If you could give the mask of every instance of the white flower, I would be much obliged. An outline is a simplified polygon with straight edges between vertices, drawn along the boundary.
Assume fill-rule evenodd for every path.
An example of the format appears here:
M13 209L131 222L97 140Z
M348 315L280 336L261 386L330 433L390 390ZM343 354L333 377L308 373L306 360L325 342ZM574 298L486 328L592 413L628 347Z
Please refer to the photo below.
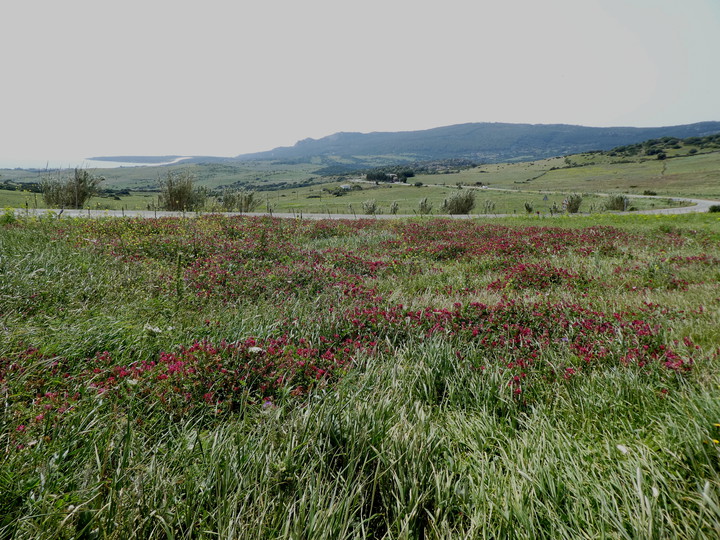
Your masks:
M144 331L145 331L151 334L159 334L163 331L158 327L153 326L148 323L147 322L144 326Z
M261 347L253 346L247 349L248 352L252 354L256 354L264 352L263 351L263 349Z

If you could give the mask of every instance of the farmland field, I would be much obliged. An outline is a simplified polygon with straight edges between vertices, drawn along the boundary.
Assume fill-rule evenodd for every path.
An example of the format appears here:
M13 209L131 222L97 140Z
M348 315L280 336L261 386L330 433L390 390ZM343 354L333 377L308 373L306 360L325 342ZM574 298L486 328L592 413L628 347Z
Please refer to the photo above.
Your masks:
M190 219L95 219L17 218L8 213L0 217L0 446L0 538L688 538L716 538L720 522L720 222L716 213L674 216L606 215L550 219L525 217L491 220L311 220L209 215Z

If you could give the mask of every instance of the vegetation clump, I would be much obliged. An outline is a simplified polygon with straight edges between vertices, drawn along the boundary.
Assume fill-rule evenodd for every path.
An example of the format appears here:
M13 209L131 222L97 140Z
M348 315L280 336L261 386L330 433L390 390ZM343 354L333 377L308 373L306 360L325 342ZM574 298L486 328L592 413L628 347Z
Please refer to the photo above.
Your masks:
M203 209L208 196L208 190L203 187L194 187L194 178L192 174L185 171L181 172L169 171L164 179L160 180L160 187L161 191L158 198L160 208L170 211L193 211Z
M422 215L430 214L432 211L433 205L426 196L419 201L418 213Z
M608 197L604 204L604 209L612 211L626 211L630 206L630 200L626 196L622 195L613 195Z
M92 197L98 194L100 184L105 178L95 176L83 169L75 168L73 175L68 178L46 176L42 180L40 185L44 201L50 207L79 209L84 207L85 203Z
M475 192L470 189L460 189L454 193L443 201L442 208L443 212L451 215L458 214L469 214L475 206Z
M244 189L238 190L227 188L222 192L221 199L222 209L227 212L238 211L243 213L252 212L260 206L261 202L254 191L242 190Z
M379 207L377 203L374 199L363 201L361 205L364 213L370 215L376 215L379 211Z
M567 197L564 201L563 205L565 209L568 213L578 213L583 200L582 196L578 194L572 194Z

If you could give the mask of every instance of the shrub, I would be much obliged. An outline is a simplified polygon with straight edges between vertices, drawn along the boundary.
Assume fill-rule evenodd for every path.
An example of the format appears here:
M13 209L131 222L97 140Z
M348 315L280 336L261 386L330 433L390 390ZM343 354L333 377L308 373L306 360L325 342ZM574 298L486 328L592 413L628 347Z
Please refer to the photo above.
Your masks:
M0 225L8 225L13 224L17 222L17 218L15 214L15 210L10 207L4 208L4 213L0 217Z
M49 207L73 208L77 209L82 208L87 201L98 193L98 186L105 179L91 175L88 171L76 168L72 177L64 179L57 177L46 177L41 180L41 189L44 201Z
M254 191L225 189L222 194L222 209L225 211L231 212L236 210L240 212L253 212L261 203Z
M475 193L471 190L460 190L444 200L442 207L443 211L449 214L469 214L471 210L475 207Z
M177 172L169 171L165 179L160 181L161 192L159 196L159 206L165 210L174 211L197 210L201 209L204 205L207 198L207 190L203 188L193 188L193 175L188 172Z
M720 212L720 205L711 205L708 210L708 212L712 213L716 213Z
M650 196L656 196L657 194L658 193L652 190L644 190L643 193L643 195Z
M527 202L525 202L524 205L525 210L527 214L531 214L533 211L533 207L531 203Z
M399 204L397 201L393 201L391 205L390 206L389 210L392 215L396 215L398 213L399 209Z
M420 214L429 214L432 210L432 203L430 203L426 197L422 199L421 199L419 203L419 210L418 210Z
M625 211L629 208L630 203L629 199L625 196L621 195L615 195L608 197L604 204L604 208L607 210L620 211Z
M377 214L379 209L376 200L373 199L362 202L363 213L373 215Z
M565 207L568 213L577 213L581 205L583 199L581 195L577 194L573 194L568 196L565 201Z

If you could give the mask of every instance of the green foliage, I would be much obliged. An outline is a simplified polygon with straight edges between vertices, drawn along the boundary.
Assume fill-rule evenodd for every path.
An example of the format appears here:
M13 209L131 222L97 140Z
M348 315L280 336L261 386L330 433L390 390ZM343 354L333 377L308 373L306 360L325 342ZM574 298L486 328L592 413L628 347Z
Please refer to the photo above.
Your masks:
M166 210L173 211L192 211L202 209L207 199L208 191L205 187L194 187L194 177L190 172L186 171L177 172L175 171L168 171L166 177L160 181L161 192L158 198L160 207Z
M431 202L429 202L427 197L420 199L419 204L418 213L422 215L430 214L433 206Z
M0 409L0 538L52 540L62 538L576 538L579 532L587 538L715 538L720 527L720 429L717 259L720 223L713 215L689 216L578 216L571 220L461 220L325 221L216 216L146 220L19 219L19 225L0 229L0 311L3 315L0 366L4 405ZM666 368L679 358L694 361L688 372ZM235 299L225 295L233 280L246 293ZM216 278L216 293L194 288ZM215 256L223 269L203 265Z
M17 222L17 218L15 214L15 209L7 207L4 211L2 215L0 215L0 225L6 225L13 224Z
M720 212L720 205L711 205L708 210L709 212L714 213Z
M533 212L533 208L534 209L532 204L528 202L525 202L524 204L524 208L527 214L531 214Z
M564 202L565 209L569 213L578 213L583 200L582 196L578 194L572 194L567 197Z
M390 206L389 209L390 214L395 215L398 213L399 209L399 204L397 201L393 201Z
M622 195L613 195L608 197L604 204L604 209L612 211L625 211L629 208L630 204L630 200L626 196Z
M453 215L456 214L469 214L471 210L475 207L475 194L474 190L468 189L462 189L452 194L449 198L448 198L443 201L442 208L443 212Z
M245 213L248 212L252 212L258 208L262 202L254 191L240 190L236 190L227 188L222 192L221 199L222 209L228 212L237 211Z
M93 176L86 170L75 168L72 176L64 179L61 175L44 177L41 182L41 189L45 203L50 207L65 208L73 208L77 209L82 208L89 199L98 194L98 186L105 178Z
M379 208L376 200L373 199L362 202L362 208L364 213L370 215L374 215L379 212Z
M403 167L381 167L383 168L374 169L366 173L366 179L370 181L381 182L391 182L395 181L406 182L407 178L411 178L415 176L414 170Z

